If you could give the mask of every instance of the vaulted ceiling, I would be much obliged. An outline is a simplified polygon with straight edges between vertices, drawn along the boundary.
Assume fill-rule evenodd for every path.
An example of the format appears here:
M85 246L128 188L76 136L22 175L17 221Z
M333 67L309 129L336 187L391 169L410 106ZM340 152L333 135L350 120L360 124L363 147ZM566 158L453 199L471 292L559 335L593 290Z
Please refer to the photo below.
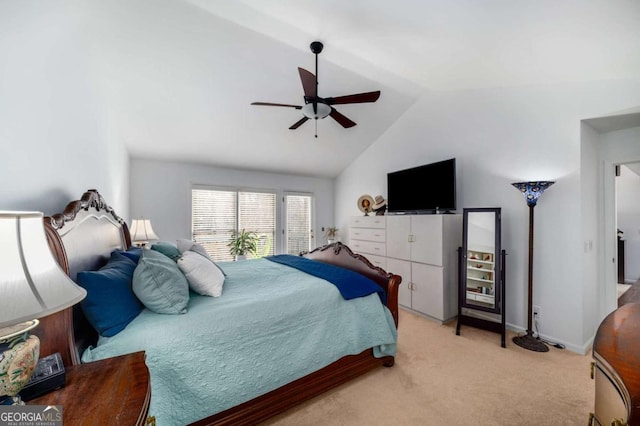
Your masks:
M80 30L88 53L88 66L116 137L123 139L133 157L177 160L237 168L334 177L380 136L427 91L470 89L640 77L640 2L624 0L553 1L473 0L323 0L125 0L105 2L96 1L79 2L74 11L83 18ZM287 128L301 118L300 110L251 106L253 100L301 105L303 98L297 66L314 71L314 57L308 45L318 39L326 46L319 58L321 97L380 90L382 95L376 103L338 106L338 110L359 124L346 130L329 118L317 122L318 139L314 138L315 123L311 120L293 132Z

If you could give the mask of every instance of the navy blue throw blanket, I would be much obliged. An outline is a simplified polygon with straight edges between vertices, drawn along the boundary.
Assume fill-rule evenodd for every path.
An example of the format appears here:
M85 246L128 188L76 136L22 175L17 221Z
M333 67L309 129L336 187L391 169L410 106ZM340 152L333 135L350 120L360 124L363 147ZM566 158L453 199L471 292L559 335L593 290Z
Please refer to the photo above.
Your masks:
M309 274L323 279L330 282L336 286L345 300L366 296L373 293L378 293L382 303L386 305L386 293L379 285L370 279L360 274L350 270L333 265L305 258L300 256L286 255L267 256L264 258L271 261L295 268Z

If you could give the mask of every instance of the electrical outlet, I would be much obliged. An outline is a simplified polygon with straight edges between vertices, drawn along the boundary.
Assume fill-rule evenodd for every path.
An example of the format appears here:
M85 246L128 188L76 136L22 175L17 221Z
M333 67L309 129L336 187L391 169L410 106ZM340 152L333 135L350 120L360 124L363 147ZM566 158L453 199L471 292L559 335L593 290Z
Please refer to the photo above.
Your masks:
M534 318L539 319L540 319L541 315L541 310L540 306L533 305L533 312Z

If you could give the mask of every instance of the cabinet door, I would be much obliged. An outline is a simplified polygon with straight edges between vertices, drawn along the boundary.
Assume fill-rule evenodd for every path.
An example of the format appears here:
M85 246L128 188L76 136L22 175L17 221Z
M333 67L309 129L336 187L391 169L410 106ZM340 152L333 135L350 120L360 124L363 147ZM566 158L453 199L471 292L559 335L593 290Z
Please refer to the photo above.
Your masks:
M398 299L398 303L403 306L408 308L412 308L412 295L411 286L412 282L411 271L411 266L410 262L391 258L386 259L387 272L402 276L402 282L399 289Z
M413 235L413 242L411 245L411 260L415 262L420 262L438 266L443 266L443 216L439 215L420 215L411 217L411 235Z
M443 268L441 267L417 263L411 263L411 275L413 284L412 299L412 309L430 316L439 320L445 320L443 309Z
M410 260L411 251L410 244L408 240L411 228L411 218L408 216L388 216L387 219L386 242L386 256L398 259Z

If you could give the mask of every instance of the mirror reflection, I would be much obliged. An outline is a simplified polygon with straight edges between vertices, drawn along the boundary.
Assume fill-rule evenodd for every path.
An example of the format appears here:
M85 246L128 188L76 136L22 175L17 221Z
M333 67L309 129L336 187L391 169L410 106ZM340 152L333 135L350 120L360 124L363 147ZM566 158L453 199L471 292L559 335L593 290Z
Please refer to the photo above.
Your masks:
M496 217L495 212L468 212L466 255L466 304L488 308L492 310L496 309L496 249L495 245L496 235Z

